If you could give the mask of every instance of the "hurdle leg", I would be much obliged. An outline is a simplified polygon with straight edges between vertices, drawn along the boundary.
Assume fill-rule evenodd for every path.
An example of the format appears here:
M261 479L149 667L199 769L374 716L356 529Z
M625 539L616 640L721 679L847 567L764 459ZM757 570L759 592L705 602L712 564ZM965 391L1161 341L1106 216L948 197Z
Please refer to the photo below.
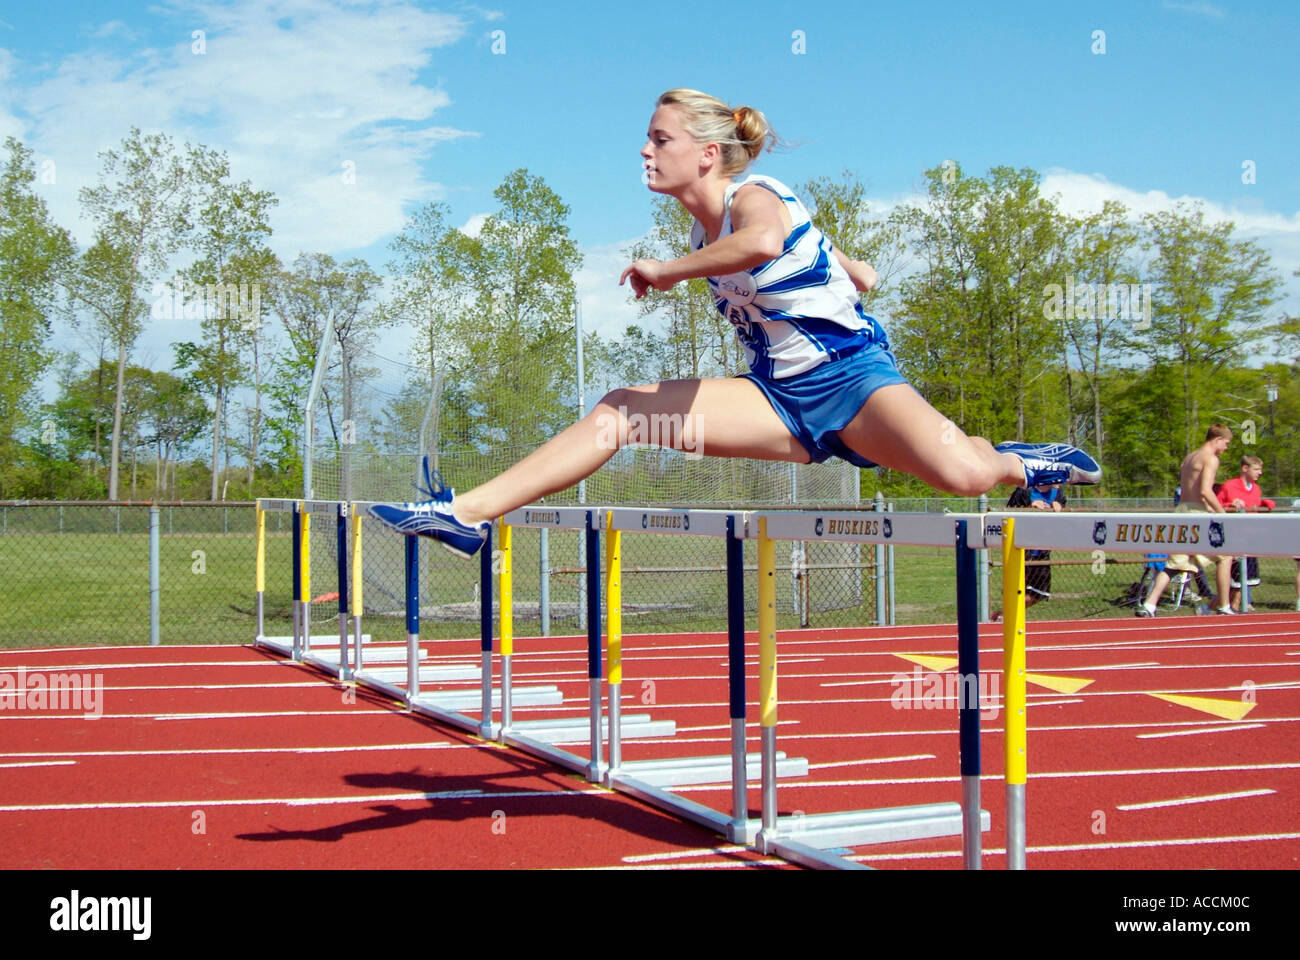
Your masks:
M736 515L727 517L726 564L727 591L729 710L731 725L732 789L732 816L730 841L737 843L748 843L748 780L745 723L746 719L743 570L743 541L736 536Z
M302 589L302 545L301 504L295 501L292 512L292 612L293 624L291 654L292 659L296 661L301 660L302 648L303 616Z
M349 612L348 546L347 529L348 517L347 504L339 502L336 522L337 542L339 633L339 669L338 676L341 681L351 680L348 610Z
M302 529L301 542L301 607L302 633L299 659L305 658L310 652L310 633L311 625L310 604L311 600L310 583L310 513L305 509L305 505L300 517Z
M352 508L352 583L351 602L353 631L355 647L353 661L354 671L360 672L363 666L362 651L362 613L363 609L362 586L364 578L362 571L362 515L354 504Z
M608 676L607 692L608 700L608 725L609 759L607 777L615 775L621 766L621 690L622 674L621 649L621 531L613 529L613 511L606 512L606 617Z
M405 538L405 548L407 651L407 705L419 695L419 586L418 537L408 534Z
M963 862L966 869L981 869L982 844L980 800L980 724L978 623L979 611L977 558L975 552L967 548L967 521L963 520L956 523L956 550L959 698L960 758L962 786L962 816Z
M758 846L761 852L768 853L778 831L776 784L776 734L777 712L775 569L774 541L767 537L766 518L760 518L758 544L758 607L760 655L760 691L762 828L758 836Z
M492 737L492 647L493 631L492 616L493 566L494 554L492 544L491 526L489 526L486 540L480 550L481 611L480 628L481 680L481 700L479 734L484 740ZM503 628L507 617L507 599L503 594L500 599ZM505 579L508 588L509 576L507 572Z
M1002 558L1003 566L1004 672L1003 677L1005 724L1006 831L1007 869L1025 870L1026 829L1025 824L1026 740L1027 727L1026 706L1025 551L1014 546L1015 519L1009 517L1003 521Z
M501 719L500 730L502 735L512 726L512 670L513 636L512 529L502 518L500 523L499 544L499 568L497 589L500 607L499 622L501 665ZM490 725L485 736L491 737Z
M590 760L587 774L589 782L598 783L602 780L603 749L600 639L601 635L600 614L600 534L592 511L588 511L585 534L586 577L586 605L588 640L589 701L590 731Z

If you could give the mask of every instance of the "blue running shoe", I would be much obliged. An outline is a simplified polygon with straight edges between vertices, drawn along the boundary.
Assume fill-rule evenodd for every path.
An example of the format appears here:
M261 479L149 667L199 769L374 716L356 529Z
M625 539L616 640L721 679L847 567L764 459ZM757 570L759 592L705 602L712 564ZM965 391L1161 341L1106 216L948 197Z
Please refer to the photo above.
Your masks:
M400 534L425 536L437 540L449 552L468 559L476 554L486 540L490 525L487 521L474 525L464 524L454 516L452 506L454 491L444 485L437 471L430 472L427 455L423 465L425 485L420 491L431 499L425 501L396 504L374 504L367 509L370 515Z
M1079 484L1095 484L1101 479L1101 468L1094 459L1080 449L1067 444L1030 444L1014 442L1005 442L994 447L998 452L1014 454L1023 461L1026 479L1024 484L1025 488L1042 485Z

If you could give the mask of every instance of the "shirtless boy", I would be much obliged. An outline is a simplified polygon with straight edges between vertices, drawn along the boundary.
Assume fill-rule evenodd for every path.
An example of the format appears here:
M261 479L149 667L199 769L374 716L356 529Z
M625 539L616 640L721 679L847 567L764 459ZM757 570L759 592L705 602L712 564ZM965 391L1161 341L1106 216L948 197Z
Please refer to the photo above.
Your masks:
M1224 425L1216 424L1207 430L1206 441L1186 457L1181 466L1180 477L1182 499L1175 512L1225 512L1214 490L1215 479L1220 466L1220 456L1227 450L1232 438L1232 431ZM1155 617L1157 603L1170 581L1168 570L1194 570L1187 554L1173 554L1166 563L1166 570L1159 573L1147 598L1135 611L1138 617ZM1228 562L1218 562L1216 580L1217 594L1211 607L1221 614L1235 614L1229 605L1230 557ZM1214 562L1209 556L1197 555L1194 560L1202 568L1211 566Z

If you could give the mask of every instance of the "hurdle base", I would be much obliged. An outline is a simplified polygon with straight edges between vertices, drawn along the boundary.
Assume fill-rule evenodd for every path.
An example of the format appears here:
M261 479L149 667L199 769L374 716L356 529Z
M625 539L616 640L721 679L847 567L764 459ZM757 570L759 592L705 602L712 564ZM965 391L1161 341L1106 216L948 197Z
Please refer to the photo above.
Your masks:
M558 748L547 742L513 732L509 730L502 732L498 729L495 734L503 744L516 748L584 776L588 773L590 766L590 759Z
M444 709L458 711L469 709L482 709L482 696L478 689L471 688L463 690L421 692L413 699ZM516 688L512 693L512 702L518 706L557 706L563 704L563 694L556 685L542 685L535 687ZM500 689L494 688L491 695L491 706L500 707L501 695ZM480 721L476 721L475 733L479 733Z
M467 666L438 666L422 665L418 672L418 678L421 683L434 683L473 680L478 678L478 670ZM406 683L408 676L408 667L404 665L389 667L364 667L363 672L369 677L388 683Z
M863 866L832 852L839 848L949 836L962 836L963 812L960 803L938 803L779 818L775 830L760 830L755 845L760 852L779 856L801 865L826 869L859 869ZM989 812L980 810L980 832L989 830L991 826Z
M286 656L292 656L294 648L294 636L270 636L258 635L254 641L254 646L263 647ZM337 635L311 636L308 646L309 651L314 655L316 647L339 647L339 639ZM363 642L369 640L369 635L363 635ZM337 664L337 651L334 655Z
M717 755L659 760L625 761L619 769L628 776L658 787L668 788L682 786L730 782L733 774L731 755ZM788 758L784 752L777 752L776 777L800 777L809 775L807 758ZM753 753L746 756L746 781L758 781L760 773L761 754Z
M618 792L626 794L679 817L695 823L735 841L738 826L729 815L680 796L653 784L624 773L628 765L624 763L620 770L607 772L605 786ZM742 835L748 832L748 824L738 830Z
M506 732L515 732L532 740L553 743L571 743L588 742L590 734L589 719L586 715L572 718L514 721ZM677 731L675 721L667 720L652 721L648 714L628 714L620 717L619 730L621 739L673 737ZM603 720L603 732L607 742L609 739L609 720L606 716Z

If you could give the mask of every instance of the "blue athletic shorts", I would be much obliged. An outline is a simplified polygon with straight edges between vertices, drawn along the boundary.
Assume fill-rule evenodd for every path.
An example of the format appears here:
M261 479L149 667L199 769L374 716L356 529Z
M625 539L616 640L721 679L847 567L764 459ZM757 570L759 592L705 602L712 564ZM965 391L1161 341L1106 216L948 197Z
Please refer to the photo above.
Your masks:
M894 357L885 344L869 344L848 357L824 363L802 374L777 380L760 377L752 373L742 375L759 387L789 430L807 450L814 464L835 456L861 467L869 468L877 465L848 448L836 434L857 415L870 395L883 386L907 383L897 369Z

